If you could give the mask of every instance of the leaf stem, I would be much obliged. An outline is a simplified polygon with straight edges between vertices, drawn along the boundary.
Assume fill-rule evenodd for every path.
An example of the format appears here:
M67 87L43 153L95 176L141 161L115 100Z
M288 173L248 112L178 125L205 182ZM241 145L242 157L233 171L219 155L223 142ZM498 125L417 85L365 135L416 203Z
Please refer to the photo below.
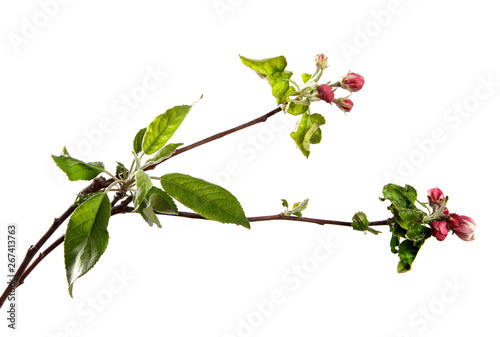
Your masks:
M107 174L108 175L112 178L113 178L113 180L117 181L120 179L118 178L114 175L108 171L104 169L102 169L102 172Z

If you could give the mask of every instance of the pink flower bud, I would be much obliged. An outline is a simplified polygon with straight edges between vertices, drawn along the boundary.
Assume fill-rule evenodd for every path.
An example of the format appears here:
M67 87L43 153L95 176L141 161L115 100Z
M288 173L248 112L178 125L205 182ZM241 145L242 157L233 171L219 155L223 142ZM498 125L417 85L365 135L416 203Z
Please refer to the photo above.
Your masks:
M350 112L353 106L353 101L346 97L342 97L338 99L336 99L334 100L338 108L340 108L344 113Z
M322 84L317 88L318 96L321 100L327 101L325 102L330 103L334 100L334 92L331 87L325 84Z
M328 66L328 58L323 54L319 54L315 56L315 62L316 66L323 70L327 68Z
M465 241L473 241L475 238L475 230L477 226L474 221L470 217L456 214L455 213L450 215L450 217L447 221L448 226L453 232L455 234L461 239Z
M433 209L434 212L444 203L445 197L443 192L438 188L432 188L427 191L428 195L429 206Z
M433 221L431 225L431 235L435 237L439 241L443 241L446 237L449 231L446 221Z
M351 92L356 92L360 90L361 90L364 85L365 81L363 77L361 75L354 73L348 73L347 75L342 77L340 81L340 86L345 89Z

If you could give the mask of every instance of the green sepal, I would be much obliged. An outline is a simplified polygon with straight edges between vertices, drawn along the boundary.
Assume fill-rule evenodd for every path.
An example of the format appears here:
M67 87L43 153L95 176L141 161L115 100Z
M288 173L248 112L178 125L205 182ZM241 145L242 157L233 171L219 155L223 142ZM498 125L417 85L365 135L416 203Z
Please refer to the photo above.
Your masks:
M91 162L87 163L80 160L74 158L70 156L65 147L64 146L61 156L50 155L56 164L67 176L70 181L85 180L91 180L104 171L104 164L101 162Z
M287 92L289 89L289 80L293 73L285 70L287 62L284 56L281 56L259 60L247 58L240 55L241 62L247 66L254 70L262 78L268 80L272 87L272 93L278 104L285 103L287 98Z

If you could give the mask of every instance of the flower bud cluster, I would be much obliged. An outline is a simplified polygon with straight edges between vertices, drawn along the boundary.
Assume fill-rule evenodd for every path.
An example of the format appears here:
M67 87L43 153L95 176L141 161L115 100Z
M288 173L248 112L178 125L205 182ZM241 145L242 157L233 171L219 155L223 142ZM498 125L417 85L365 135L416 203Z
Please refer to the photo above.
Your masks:
M431 226L431 235L435 237L438 241L443 241L447 236L450 231L464 241L473 241L475 238L475 231L477 226L472 218L464 215L459 215L455 213L450 214L446 207L446 199L442 191L438 188L433 188L428 191L428 197L429 205L433 210L433 215L442 216L439 220L432 221Z
M335 98L335 90L339 87L345 89L351 93L359 91L363 88L365 81L361 75L349 72L348 74L342 77L339 81L332 83L320 84L317 88L317 97L322 100L330 104L335 103L337 107L345 113L349 112L353 106L352 100L346 97ZM317 66L317 72L324 70L328 65L328 58L323 54L318 54L315 58L316 68Z

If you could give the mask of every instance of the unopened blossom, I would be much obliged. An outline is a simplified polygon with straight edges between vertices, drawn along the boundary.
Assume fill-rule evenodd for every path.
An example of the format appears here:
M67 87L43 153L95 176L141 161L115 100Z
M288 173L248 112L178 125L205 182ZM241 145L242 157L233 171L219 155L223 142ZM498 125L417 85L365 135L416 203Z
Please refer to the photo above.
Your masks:
M331 103L334 99L334 92L331 87L325 84L321 84L318 88L317 90L318 94L318 97L328 103Z
M323 54L319 54L315 56L315 62L316 66L323 70L327 68L328 66L328 57L327 57Z
M445 197L443 192L438 188L432 188L427 191L428 201L429 201L429 205L433 210L434 212L444 203Z
M453 232L455 234L461 239L465 241L473 241L475 238L475 231L477 226L472 218L454 213L450 215L449 219L447 221L448 226Z
M346 97L342 97L338 99L335 99L334 101L339 109L346 113L351 111L349 110L351 110L353 106L353 101Z
M446 221L433 221L431 224L431 235L435 237L436 237L437 240L442 241L445 239L449 231Z
M361 90L364 85L365 81L364 78L360 75L356 73L348 73L348 74L342 77L340 81L340 85L342 88L347 90L351 92L356 92L360 90Z

